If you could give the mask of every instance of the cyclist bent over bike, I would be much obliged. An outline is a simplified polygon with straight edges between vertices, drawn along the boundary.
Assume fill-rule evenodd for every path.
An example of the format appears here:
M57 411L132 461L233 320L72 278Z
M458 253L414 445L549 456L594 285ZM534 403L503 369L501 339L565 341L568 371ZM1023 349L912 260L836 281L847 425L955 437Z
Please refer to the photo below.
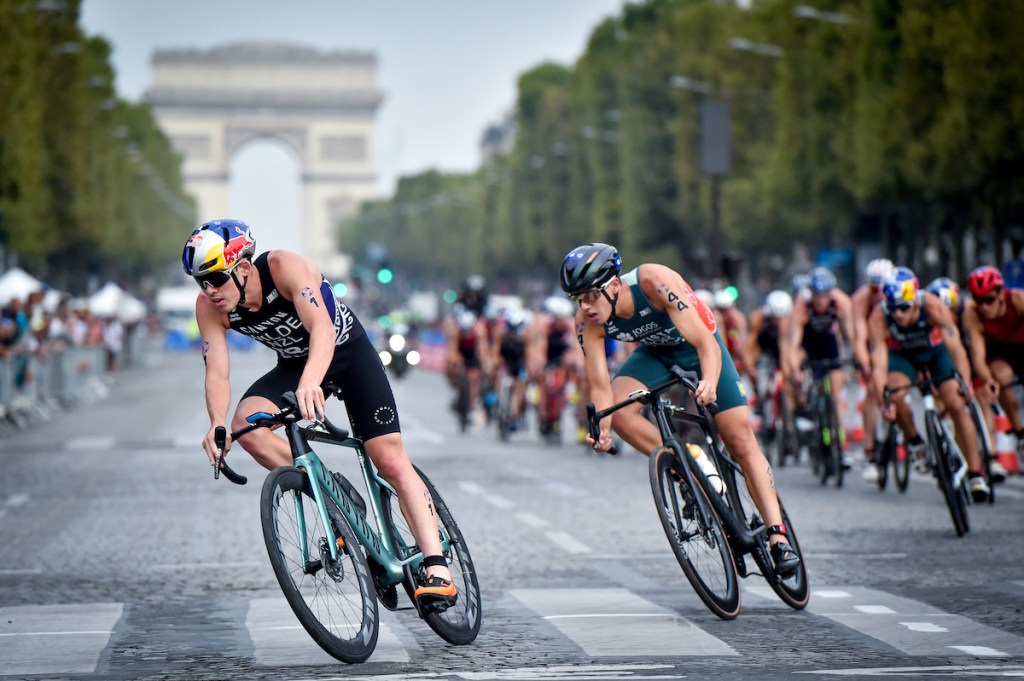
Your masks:
M660 264L644 264L621 276L621 258L616 248L599 242L578 246L565 257L560 272L560 286L580 305L576 317L577 338L585 354L584 366L590 382L591 399L599 411L626 398L632 392L654 386L668 377L672 364L696 371L701 378L694 396L700 405L718 404L712 413L725 447L742 468L751 496L769 527L772 558L780 575L793 575L801 561L787 541L770 466L760 450L753 433L739 375L719 335L711 311L699 301L686 281L675 271ZM649 454L662 444L657 429L640 413L641 405L636 403L613 414L612 427L636 449ZM639 344L611 380L605 354L605 336ZM606 421L602 422L598 441L586 440L599 451L608 451L613 443Z
M440 544L431 496L410 462L402 440L394 398L381 363L360 322L348 307L335 299L332 287L313 262L286 250L272 250L255 257L255 242L249 227L241 221L226 219L204 223L190 235L182 255L184 270L202 288L196 302L196 315L203 342L203 359L206 366L205 392L211 427L202 442L213 466L219 453L214 440L214 429L224 425L230 400L228 328L251 337L278 352L278 364L248 389L237 405L229 432L246 426L246 417L257 412L273 412L285 407L279 402L283 393L293 389L303 418L311 420L324 413L323 383L328 379L341 388L354 434L364 439L366 451L381 475L395 487L406 519L424 555L425 576L414 595L419 603L453 605L457 596ZM289 443L265 429L257 429L238 441L267 470L292 464Z

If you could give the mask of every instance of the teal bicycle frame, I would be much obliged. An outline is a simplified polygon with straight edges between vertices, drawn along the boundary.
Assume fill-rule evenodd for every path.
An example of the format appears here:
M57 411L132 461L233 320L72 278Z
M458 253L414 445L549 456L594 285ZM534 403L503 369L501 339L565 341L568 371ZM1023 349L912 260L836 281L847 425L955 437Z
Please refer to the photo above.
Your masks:
M303 470L310 482L311 491L324 527L332 560L338 560L337 537L332 526L324 497L324 489L349 522L369 558L384 570L379 580L386 586L395 585L403 581L407 571L417 568L423 557L421 551L412 552L409 547L397 546L389 532L379 533L369 523L365 514L360 513L350 495L345 491L309 445L310 441L325 441L355 450L369 498L370 509L378 528L386 527L391 519L385 519L381 496L382 489L396 495L395 489L376 472L368 458L361 439L351 436L345 431L328 432L300 427L297 421L287 424L289 441L295 467ZM296 496L296 516L300 526L299 536L304 564L310 564L310 554L306 539L306 522L301 500ZM443 525L438 525L442 552L448 552L452 540ZM253 424L271 416L264 413L250 415L247 420Z

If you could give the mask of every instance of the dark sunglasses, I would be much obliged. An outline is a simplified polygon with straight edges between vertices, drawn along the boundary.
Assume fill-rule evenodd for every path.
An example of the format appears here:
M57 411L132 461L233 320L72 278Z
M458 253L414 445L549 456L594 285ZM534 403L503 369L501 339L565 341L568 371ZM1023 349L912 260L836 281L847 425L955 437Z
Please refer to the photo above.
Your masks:
M209 286L217 289L227 283L230 279L230 275L225 272L214 272L209 274L193 277L201 289L205 290Z
M902 303L893 306L894 311L904 312L908 311L913 308L913 303Z
M1000 298L1002 291L1001 287L994 290L992 294L986 297L982 298L978 298L976 301L979 306L986 306L991 304Z

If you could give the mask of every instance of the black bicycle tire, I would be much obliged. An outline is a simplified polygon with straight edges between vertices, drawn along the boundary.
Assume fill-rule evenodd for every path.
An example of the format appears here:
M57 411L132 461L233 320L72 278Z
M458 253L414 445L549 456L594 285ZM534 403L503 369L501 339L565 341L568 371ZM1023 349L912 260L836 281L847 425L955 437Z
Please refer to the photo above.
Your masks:
M903 459L900 458L899 453L898 440L894 439L894 445L892 462L893 466L894 478L897 488L901 493L905 493L909 487L912 466L911 455L908 447L904 444ZM892 428L893 435L896 439L901 432L897 425L893 423Z
M429 613L423 618L429 627L444 640L454 645L465 645L474 641L478 636L482 621L482 600L475 568L464 538L453 517L449 508L427 476L419 469L413 466L431 495L435 511L451 539L451 547L445 556L458 592L458 598L455 605L440 613ZM410 546L411 534L407 537L396 527L393 514L402 512L391 503L391 492L383 490L381 495L383 515L389 535L396 546L419 550ZM410 601L414 600L415 584L406 579L403 584ZM451 616L459 613L459 622L452 622ZM452 559L453 551L457 560Z
M280 540L277 521L276 500L285 495L289 497L285 503L293 510L294 504L288 492L297 492L313 500L309 480L303 471L294 467L277 467L266 477L262 490L260 506L264 540L275 575L286 599L299 621L313 639L325 652L346 663L360 663L369 658L376 646L379 629L379 615L376 593L364 553L348 521L335 506L330 514L335 533L343 540L350 565L348 569L358 585L361 601L362 619L355 634L349 640L332 634L310 607L292 576L293 568L288 565ZM320 525L320 518L317 512L314 519L307 518L307 528ZM334 507L334 502L325 494L325 503Z
M816 416L817 436L817 448L819 463L818 471L820 484L824 486L828 483L828 479L833 475L832 465L831 438L829 443L826 443L826 432L831 430L831 423L828 414L828 404L827 397L823 397Z
M780 498L776 495L784 524L787 528L789 542L801 560L800 565L795 573L786 579L777 579L768 547L768 538L762 536L758 542L758 546L751 552L755 562L761 570L764 578L784 603L797 610L804 609L808 603L810 591L805 561L791 520ZM744 525L751 530L755 530L764 524L759 512L746 486L746 481L738 467L724 466L723 478L728 490L727 498L733 511L742 515Z
M498 435L500 442L508 442L510 433L511 395L511 387L507 385L506 386L504 380L499 386L497 410L496 418Z
M460 433L464 433L468 430L470 411L472 407L470 403L469 380L464 370L459 375L457 380L456 409L457 421Z
M826 406L830 423L829 427L830 435L830 462L835 478L835 485L837 488L842 487L844 478L843 456L840 419L836 402L832 395L826 395Z
M735 619L741 609L739 585L734 557L722 522L700 485L687 487L698 507L702 506L711 526L708 530L716 545L714 549L721 559L725 588L725 594L714 593L693 563L682 544L690 543L680 540L676 529L682 525L679 506L674 493L670 504L665 494L665 485L676 489L685 478L679 467L683 465L680 451L669 447L661 447L651 455L649 465L649 476L657 512L667 539L686 577L697 595L713 614L725 620Z
M977 437L979 448L979 457L981 461L985 478L990 484L988 503L993 504L995 500L995 486L992 482L992 463L994 455L990 434L979 404L973 398L967 405L977 430Z
M875 461L875 465L878 472L878 478L876 483L880 491L884 491L887 487L889 476L889 469L890 465L895 465L896 457L896 445L897 447L895 427L890 425L885 438L881 443L876 443Z
M944 449L946 435L936 414L929 413L925 415L928 441L927 445L932 451L936 477L951 517L956 535L961 537L969 531L969 523L965 504L959 490L952 485L952 472L948 465L948 457Z

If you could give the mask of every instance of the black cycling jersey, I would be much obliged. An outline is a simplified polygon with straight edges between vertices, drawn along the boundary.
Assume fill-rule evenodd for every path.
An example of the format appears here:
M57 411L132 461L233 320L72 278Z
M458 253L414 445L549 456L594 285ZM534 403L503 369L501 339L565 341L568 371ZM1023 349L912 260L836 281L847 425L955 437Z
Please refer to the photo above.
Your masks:
M779 349L779 330L773 318L765 316L763 322L756 339L758 345L763 352L773 358L777 366L780 362Z

